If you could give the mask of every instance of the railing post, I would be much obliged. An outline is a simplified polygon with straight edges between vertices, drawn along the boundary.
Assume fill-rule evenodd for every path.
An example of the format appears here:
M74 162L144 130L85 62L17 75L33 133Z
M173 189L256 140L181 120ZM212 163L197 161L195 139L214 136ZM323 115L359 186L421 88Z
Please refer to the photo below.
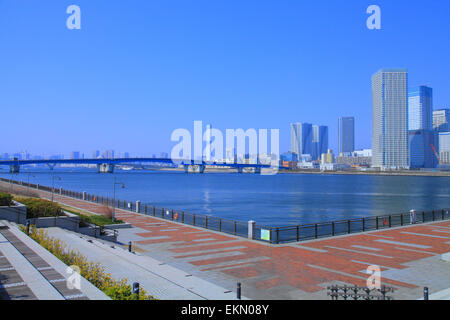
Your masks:
M154 205L153 207L153 211L152 209L153 213L152 211L154 217L156 214L156 209Z
M206 230L208 227L208 218L209 217L205 216L205 226Z
M279 244L279 229L277 226L276 231L276 244Z
M424 292L424 300L429 300L429 291L428 287L424 287L423 294Z
M376 228L378 231L379 227L379 221L377 220L379 220L377 215L376 218Z
M435 212L433 209L432 214L432 221L435 221Z
M194 213L193 216L193 225L195 226L196 221L194 220L196 220L195 217L196 217Z
M400 217L401 222L401 226L403 226L403 214L401 214Z
M221 232L222 219L220 217L219 220L219 232Z
M350 220L347 220L348 228L348 233L349 235L351 231Z
M299 233L299 225L297 225L296 230L297 242L298 242L300 238Z
M182 213L182 223L184 223L184 210Z
M362 218L362 231L365 232L365 218Z
M335 234L335 224L333 220L332 225L332 236L336 235Z
M422 221L424 224L425 220L425 213L426 212L422 211Z
M234 235L238 234L237 233L237 224L235 220L234 222Z
M392 216L390 214L389 216L389 228L393 227L392 226L392 220L391 222L392 218L391 220Z
M318 229L317 222L314 227L315 229L315 236L314 236L316 240L318 237Z
M174 212L172 208L171 213L171 220L174 220Z
M252 240L254 237L255 221L250 220L249 222L248 220L248 239Z

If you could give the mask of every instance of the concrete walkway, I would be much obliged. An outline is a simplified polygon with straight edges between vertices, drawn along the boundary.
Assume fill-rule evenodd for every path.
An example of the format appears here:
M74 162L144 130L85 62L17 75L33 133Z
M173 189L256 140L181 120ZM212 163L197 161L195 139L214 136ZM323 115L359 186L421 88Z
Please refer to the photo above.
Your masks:
M70 249L75 249L85 256L89 261L98 262L105 267L105 271L111 274L113 278L118 279L126 278L130 284L137 281L147 292L157 299L180 300L202 300L206 299L219 300L229 300L235 298L235 293L218 286L168 265L162 262L135 252L131 253L115 244L102 241L86 236L74 233L63 229L53 227L47 229L48 235L52 237L57 238L65 242Z
M15 225L5 221L0 221L0 294L4 300L107 300L111 300L105 294L83 278L81 278L79 289L67 287L67 281L70 275L67 271L68 266L66 265L18 229Z

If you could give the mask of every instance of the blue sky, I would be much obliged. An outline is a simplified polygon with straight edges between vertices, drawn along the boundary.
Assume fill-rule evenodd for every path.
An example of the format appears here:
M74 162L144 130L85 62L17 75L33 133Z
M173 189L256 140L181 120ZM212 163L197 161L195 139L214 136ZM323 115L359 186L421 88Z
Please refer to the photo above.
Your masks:
M90 155L94 149L114 149L142 155L170 151L174 143L170 141L171 132L177 128L193 129L193 120L201 120L223 130L227 128L280 128L280 150L289 150L289 122L307 122L330 126L330 147L336 150L338 116L356 116L356 148L371 147L371 75L382 67L408 68L410 86L425 84L434 88L434 107L450 107L449 73L450 67L450 1L380 1L218 0L177 1L159 0L110 1L62 0L30 1L0 0L0 107L2 119L0 153L27 150L32 153L55 154L78 150ZM66 25L66 9L71 3L81 7L81 30L67 30ZM382 30L368 30L366 8L372 4L380 5L382 14Z

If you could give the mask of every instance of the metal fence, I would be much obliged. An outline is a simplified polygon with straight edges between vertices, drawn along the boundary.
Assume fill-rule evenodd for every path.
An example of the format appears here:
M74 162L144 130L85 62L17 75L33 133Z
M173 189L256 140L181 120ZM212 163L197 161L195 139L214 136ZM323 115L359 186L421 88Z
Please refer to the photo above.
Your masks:
M296 242L335 236L403 226L412 224L410 213L402 213L350 219L319 223L280 227L266 226L255 224L253 228L253 239L276 244ZM53 190L54 193L69 197L96 203L129 211L204 228L247 238L249 231L249 222L232 220L201 214L189 213L179 210L158 207L147 204L116 199L80 192L60 188ZM450 219L450 208L416 212L414 224ZM52 192L52 187L30 184L13 180L12 183L18 184L27 187ZM9 179L0 178L1 181L11 182Z

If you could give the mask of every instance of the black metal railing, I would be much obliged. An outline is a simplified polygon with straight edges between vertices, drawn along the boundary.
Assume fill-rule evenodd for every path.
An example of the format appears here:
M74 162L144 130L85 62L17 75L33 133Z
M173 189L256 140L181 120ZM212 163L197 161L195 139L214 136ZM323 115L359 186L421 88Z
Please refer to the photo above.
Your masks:
M253 239L274 244L297 242L341 235L391 228L413 224L444 220L450 219L450 207L436 210L424 211L418 211L413 222L410 212L404 213L366 217L310 224L275 227L255 224L253 228ZM137 203L118 199L114 201L110 198L87 193L55 188L52 192L65 196L109 206L115 205L116 208L199 227L248 238L248 222L232 220L203 214L190 213L180 210L158 207L148 204L140 204L137 208ZM27 187L51 192L53 188L24 182L1 178L0 181L17 184Z

